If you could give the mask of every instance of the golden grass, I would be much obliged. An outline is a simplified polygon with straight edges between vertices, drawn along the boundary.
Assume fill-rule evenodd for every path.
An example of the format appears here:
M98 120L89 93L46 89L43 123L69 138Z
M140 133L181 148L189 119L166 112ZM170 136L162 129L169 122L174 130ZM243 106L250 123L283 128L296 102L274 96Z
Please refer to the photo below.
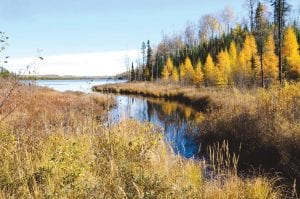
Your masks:
M142 124L135 121L125 121L110 128L103 126L101 122L97 122L98 115L105 115L104 109L107 102L106 96L89 96L79 93L61 93L48 89L25 86L19 86L17 91L10 98L6 105L1 108L1 117L14 110L0 125L0 198L282 198L281 191L275 187L273 182L263 177L241 179L233 172L211 179L205 178L203 171L204 167L200 162L184 159L173 154L163 140L162 135L157 128L148 123ZM5 87L1 87L0 92L5 93Z
M241 157L239 167L249 167L252 165L255 167L263 166L266 170L273 168L285 174L283 175L291 180L297 179L299 190L300 173L300 83L288 83L283 87L276 85L272 85L266 89L254 88L250 89L222 88L210 88L182 87L178 84L151 83L147 82L137 82L139 83L116 84L97 86L93 89L102 92L113 92L127 94L133 94L160 98L164 98L181 101L197 109L204 110L206 114L197 121L201 130L200 138L202 145L202 151L216 142L229 141L230 150L240 153ZM165 112L171 112L173 106L169 105Z

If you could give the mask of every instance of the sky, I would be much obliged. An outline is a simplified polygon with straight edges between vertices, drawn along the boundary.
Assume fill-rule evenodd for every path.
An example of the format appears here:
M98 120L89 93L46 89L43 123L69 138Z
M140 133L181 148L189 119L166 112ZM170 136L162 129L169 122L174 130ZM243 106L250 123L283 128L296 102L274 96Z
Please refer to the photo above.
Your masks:
M221 10L226 6L230 6L235 10L238 21L247 14L243 5L244 0L234 0L230 1L218 0L138 0L18 0L0 0L0 31L4 31L9 37L8 44L5 51L0 53L1 57L10 56L7 68L16 72L22 70L28 65L32 66L32 70L41 75L49 74L68 75L113 75L125 71L125 56L129 57L131 61L135 61L139 55L141 42L149 40L153 46L159 43L163 34L169 34L182 30L188 21L197 22L202 15L210 13L215 13ZM288 0L291 4L298 8L300 3L296 0ZM43 56L43 60L35 60L36 56Z

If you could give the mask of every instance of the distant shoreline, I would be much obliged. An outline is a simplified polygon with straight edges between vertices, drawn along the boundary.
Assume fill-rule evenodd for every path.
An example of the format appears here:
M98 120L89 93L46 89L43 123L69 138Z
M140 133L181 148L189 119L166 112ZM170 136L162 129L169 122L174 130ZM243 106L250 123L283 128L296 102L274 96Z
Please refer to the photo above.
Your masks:
M19 79L26 80L74 80L89 79L94 80L99 79L120 79L120 80L124 79L123 77L115 76L68 76L50 75L38 75L32 76L24 75L19 77L21 78Z

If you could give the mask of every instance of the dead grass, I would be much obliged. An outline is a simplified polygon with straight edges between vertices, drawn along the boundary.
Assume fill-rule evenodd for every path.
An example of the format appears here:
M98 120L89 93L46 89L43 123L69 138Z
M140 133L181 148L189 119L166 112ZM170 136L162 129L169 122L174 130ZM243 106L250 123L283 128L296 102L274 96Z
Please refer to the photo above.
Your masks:
M139 83L115 84L95 87L95 91L120 93L125 94L133 94L182 101L197 109L204 110L206 115L198 122L201 130L201 134L198 139L200 139L202 144L202 151L206 151L207 147L217 142L222 142L224 139L229 141L230 150L241 154L239 168L262 168L267 170L274 169L284 174L283 176L288 178L292 181L297 178L299 190L300 174L300 83L288 83L283 88L277 85L273 85L266 89L255 88L249 89L223 88L208 88L182 87L177 84L168 84L143 82ZM242 147L240 151L240 144Z
M163 140L159 130L150 124L144 124L134 121L125 121L110 128L103 126L101 122L97 122L98 116L105 115L105 107L107 103L107 96L89 96L79 93L60 93L52 90L30 86L19 86L18 89L1 109L1 117L7 113L11 112L0 125L0 198L282 198L281 190L275 187L273 182L261 176L256 178L240 178L234 172L227 172L220 178L207 179L204 175L204 167L200 162L184 159L173 154ZM0 92L5 93L5 87L1 87Z

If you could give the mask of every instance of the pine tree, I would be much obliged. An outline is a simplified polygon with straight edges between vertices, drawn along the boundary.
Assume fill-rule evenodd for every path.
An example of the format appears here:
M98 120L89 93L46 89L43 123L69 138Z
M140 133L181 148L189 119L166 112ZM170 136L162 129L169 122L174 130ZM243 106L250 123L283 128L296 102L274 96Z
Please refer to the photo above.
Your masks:
M208 54L204 67L204 78L206 85L214 85L216 81L216 69L212 58L210 54Z
M258 51L259 57L260 72L258 73L261 77L261 86L264 87L265 87L264 72L263 57L265 41L267 36L267 31L268 22L265 16L267 15L265 13L266 9L265 5L260 2L259 1L255 14L255 39L256 37Z
M200 86L203 81L203 73L201 68L201 64L200 60L198 60L196 66L194 73L193 80L193 82L196 86Z
M294 29L292 27L288 27L285 34L285 38L283 42L283 55L286 59L288 66L293 78L298 78L300 74L300 57L298 49L299 47Z
M263 64L265 77L275 79L278 77L278 57L275 53L275 45L273 37L273 34L269 34L269 35L264 47L263 60Z
M174 67L172 73L172 78L174 82L179 82L179 76L178 71L176 67Z
M287 0L270 0L271 4L274 8L274 20L277 30L277 42L278 56L279 78L281 84L283 84L283 65L282 52L282 48L283 32L285 24L285 18L286 14L289 10L289 7L287 3Z
M131 81L135 81L135 74L133 62L132 61L131 70L130 81L133 82Z
M153 79L153 75L154 71L153 72L152 57L152 49L150 45L150 41L148 39L147 44L147 58L146 67L148 75L147 73L146 75L146 79L149 81Z

